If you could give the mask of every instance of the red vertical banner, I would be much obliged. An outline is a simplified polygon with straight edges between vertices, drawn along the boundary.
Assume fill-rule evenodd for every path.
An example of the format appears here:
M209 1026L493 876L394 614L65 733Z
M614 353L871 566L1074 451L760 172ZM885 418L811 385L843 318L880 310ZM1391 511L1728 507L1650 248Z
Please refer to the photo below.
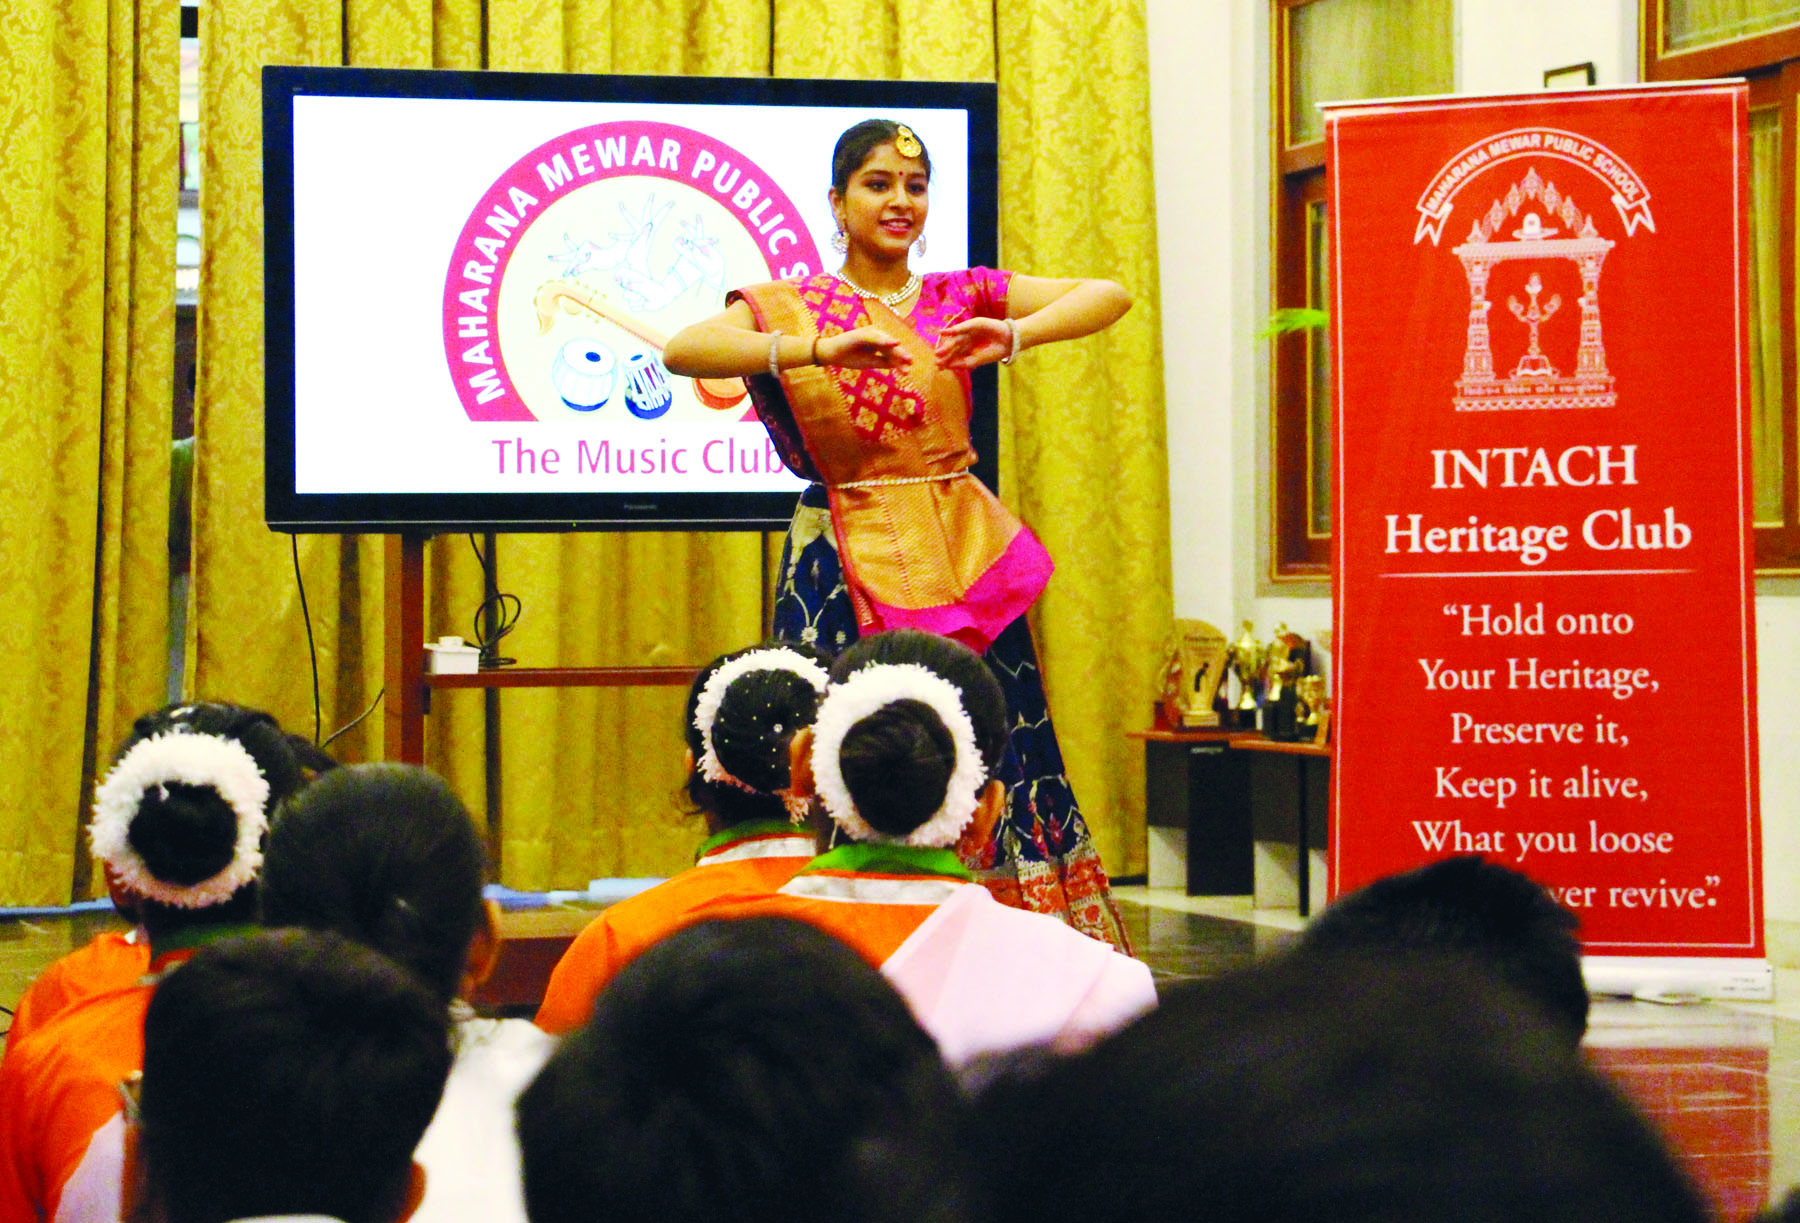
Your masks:
M1763 954L1755 718L1747 361L1747 88L1739 83L1345 106L1327 111L1336 431L1334 768L1331 852L1333 895L1443 856L1475 852L1534 876L1579 914L1585 950L1601 956L1759 957Z

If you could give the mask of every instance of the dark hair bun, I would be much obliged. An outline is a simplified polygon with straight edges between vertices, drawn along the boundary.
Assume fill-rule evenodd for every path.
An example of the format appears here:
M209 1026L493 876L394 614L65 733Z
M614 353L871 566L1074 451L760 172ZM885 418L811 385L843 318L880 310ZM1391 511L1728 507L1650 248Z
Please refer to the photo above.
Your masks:
M127 840L153 876L162 881L186 887L200 883L222 872L234 857L238 833L238 815L214 787L168 782L147 788L130 824Z
M771 669L751 672L734 680L726 689L712 728L713 749L723 769L754 789L767 793L787 788L790 782L788 746L795 732L813 722L820 695L806 678L791 671Z
M721 828L757 820L786 820L790 813L776 793L790 786L788 749L795 732L814 723L820 695L805 676L791 669L792 661L748 671L729 682L719 699L710 730L714 755L723 769L750 789L707 778L704 771L706 744L697 723L703 696L716 675L728 664L759 651L778 650L819 665L821 676L829 665L829 656L805 642L754 645L722 655L703 668L692 684L684 714L685 740L695 762L684 790L695 811L706 813Z
M923 824L944 803L955 762L955 743L949 731L931 706L920 700L904 699L892 702L855 723L844 735L839 755L839 770L860 817L878 832L891 836L904 836Z

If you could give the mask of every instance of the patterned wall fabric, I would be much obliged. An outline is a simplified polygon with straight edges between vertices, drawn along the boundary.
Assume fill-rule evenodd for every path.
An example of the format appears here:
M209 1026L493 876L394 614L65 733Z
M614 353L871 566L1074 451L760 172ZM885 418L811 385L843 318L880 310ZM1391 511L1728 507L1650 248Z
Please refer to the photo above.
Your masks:
M9 610L0 625L0 697L11 712L0 729L0 905L61 903L92 884L79 843L95 754L104 759L138 712L159 705L166 674L168 484L173 341L178 17L174 3L140 0L66 0L13 7L0 35L0 285L0 412L5 420L0 455L0 567L8 574Z
M1168 479L1148 92L1148 63L1142 0L1037 0L996 5L1001 137L1001 260L1006 266L1043 275L1097 275L1119 280L1137 302L1122 321L1098 337L1024 354L1006 378L1002 423L1003 488L1055 557L1059 571L1031 615L1068 773L1103 858L1114 875L1146 870L1142 749L1124 733L1145 726L1163 639L1171 618Z
M1167 525L1142 0L1119 0L1101 17L1081 0L1031 0L996 30L992 1L810 0L486 0L487 64L512 70L765 75L984 78L1002 70L1003 250L1011 264L1042 274L1107 275L1132 286L1140 306L1107 336L1026 356L1013 371L1007 485L1062 563L1039 622L1059 726L1092 829L1114 872L1143 870L1141 763L1121 732L1141 723L1169 610ZM197 690L266 706L292 728L311 732L311 692L287 541L261 526L261 335L260 64L349 62L371 66L477 65L483 16L475 1L208 0L203 85L207 147L195 560L192 678ZM580 887L593 877L674 872L689 861L699 828L670 801L681 780L681 690L511 690L502 695L504 882L519 888ZM502 536L497 549L502 587L520 595L526 611L504 651L536 665L695 665L762 635L772 540L756 535ZM372 701L381 683L382 582L379 541L305 536L299 548L319 651L326 730L348 721ZM484 790L482 695L456 691L435 695L426 751L480 815ZM482 580L467 540L435 540L428 553L427 634L469 634ZM379 716L338 741L344 759L382 755Z

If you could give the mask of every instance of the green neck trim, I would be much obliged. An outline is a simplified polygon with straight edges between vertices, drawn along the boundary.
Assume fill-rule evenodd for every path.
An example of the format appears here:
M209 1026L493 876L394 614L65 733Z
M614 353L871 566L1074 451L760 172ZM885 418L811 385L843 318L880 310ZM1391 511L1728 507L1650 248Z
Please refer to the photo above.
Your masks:
M792 836L806 836L806 830L787 821L753 819L733 825L711 836L701 845L696 853L696 860L716 850L729 845L754 838L777 835Z
M186 951L192 951L218 940L256 933L261 928L253 923L219 925L195 925L168 933L161 937L152 939L151 950L153 962L171 954Z
M954 851L946 848L909 846L886 844L853 843L837 847L816 858L806 866L805 871L832 870L854 873L945 876L973 883L975 877L962 863Z

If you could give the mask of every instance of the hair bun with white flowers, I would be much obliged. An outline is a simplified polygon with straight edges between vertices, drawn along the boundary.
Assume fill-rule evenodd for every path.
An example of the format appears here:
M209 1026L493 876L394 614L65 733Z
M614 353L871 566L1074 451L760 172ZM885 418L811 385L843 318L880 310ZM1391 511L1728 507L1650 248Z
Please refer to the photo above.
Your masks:
M172 707L139 720L134 735L97 788L89 838L94 853L127 888L150 900L181 909L202 909L225 902L257 876L270 804L295 789L304 780L284 734L267 714L230 705L207 703Z
M830 677L820 661L792 647L757 647L718 661L704 677L692 699L690 744L694 747L697 772L705 781L727 786L747 794L787 799L790 780L788 745L796 731L810 725Z
M863 667L829 688L814 727L812 763L815 789L828 816L856 841L942 847L954 845L975 812L989 773L960 690L948 680L918 663L889 663Z

